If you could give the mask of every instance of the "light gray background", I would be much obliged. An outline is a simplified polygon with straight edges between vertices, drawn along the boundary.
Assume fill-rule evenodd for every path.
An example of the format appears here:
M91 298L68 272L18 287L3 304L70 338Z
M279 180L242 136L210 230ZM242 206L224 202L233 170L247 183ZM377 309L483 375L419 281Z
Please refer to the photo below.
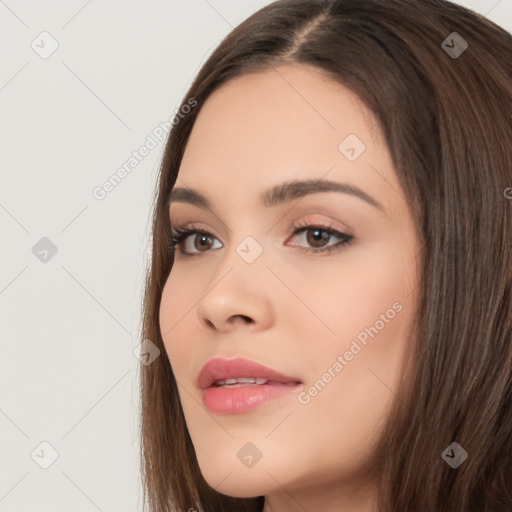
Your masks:
M230 29L270 0L94 1L75 0L47 2L0 0L0 108L1 173L0 206L1 253L0 277L0 512L29 511L133 511L141 509L137 429L140 326L140 306L145 268L149 257L151 203L166 133L159 142L154 131L171 118L201 64ZM93 188L100 186L145 143L149 134L158 144L102 201L93 197ZM456 2L480 12L512 32L512 0L468 0ZM44 263L31 250L42 237L50 238L58 252ZM31 47L32 43L47 52L51 42L45 31L60 45L52 55L44 59ZM51 462L52 450L41 442L48 442L59 455L46 470L39 465Z

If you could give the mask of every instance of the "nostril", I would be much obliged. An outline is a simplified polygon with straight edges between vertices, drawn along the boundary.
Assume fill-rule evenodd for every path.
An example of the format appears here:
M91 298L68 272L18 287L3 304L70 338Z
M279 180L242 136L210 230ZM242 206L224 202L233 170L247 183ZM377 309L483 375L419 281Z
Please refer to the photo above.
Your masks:
M251 318L245 315L234 315L233 317L234 321L237 321L237 319L241 319L246 323L252 323L253 321Z
M250 324L254 323L254 320L250 317L246 315L236 314L238 315L232 315L228 320L228 322L232 324L236 324L240 322L246 324ZM205 318L204 321L207 327L215 329L217 329L217 325L214 322L207 318Z

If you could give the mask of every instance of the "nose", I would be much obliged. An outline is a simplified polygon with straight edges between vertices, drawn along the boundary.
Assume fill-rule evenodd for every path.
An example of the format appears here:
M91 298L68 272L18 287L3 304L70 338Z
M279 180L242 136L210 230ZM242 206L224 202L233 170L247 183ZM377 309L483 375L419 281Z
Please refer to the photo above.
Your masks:
M204 328L212 331L229 332L238 329L248 329L252 332L262 331L269 328L274 321L274 311L267 281L271 274L263 264L258 270L242 261L236 263L226 272L215 280L197 304L196 310L199 321ZM268 275L264 278L265 270Z

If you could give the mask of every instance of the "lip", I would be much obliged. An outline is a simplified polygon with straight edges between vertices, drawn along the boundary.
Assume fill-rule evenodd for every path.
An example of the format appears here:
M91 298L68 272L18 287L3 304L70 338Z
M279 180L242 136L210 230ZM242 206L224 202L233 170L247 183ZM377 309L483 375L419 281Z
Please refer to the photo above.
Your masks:
M253 361L241 357L234 359L229 359L215 358L208 361L202 368L197 380L199 387L203 390L212 386L215 381L223 379L232 378L247 377L264 378L270 381L282 383L296 383L301 381L298 378L286 376L274 370Z
M240 357L235 359L229 359L216 358L209 360L202 368L196 381L198 386L202 391L204 404L212 412L227 414L246 412L270 400L276 399L303 387L303 383L296 377L288 376L253 361ZM251 384L238 387L219 387L213 385L215 381L224 379L241 377L266 378L270 383L260 384Z

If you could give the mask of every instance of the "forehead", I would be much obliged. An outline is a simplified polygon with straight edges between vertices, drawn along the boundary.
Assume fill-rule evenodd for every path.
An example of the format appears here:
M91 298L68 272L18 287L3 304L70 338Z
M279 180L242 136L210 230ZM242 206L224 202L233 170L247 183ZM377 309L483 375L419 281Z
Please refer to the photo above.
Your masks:
M205 193L222 194L228 185L230 190L254 190L254 194L265 188L286 180L301 179L331 179L366 187L370 193L379 177L369 164L378 165L381 173L393 180L390 157L381 135L375 118L355 94L344 86L331 80L316 68L302 66L284 66L234 78L215 91L203 105L190 136L177 179L183 182L177 185L199 189ZM355 159L347 158L346 147L354 144L359 156Z
M307 148L318 145L318 139L324 139L326 144L334 143L345 133L354 133L365 139L378 135L370 128L376 125L376 119L353 92L342 85L331 80L316 68L302 66L284 66L257 73L246 74L228 81L212 94L204 104L194 126L190 142L194 144L194 138L205 136L214 141L219 149L236 149L230 142L236 141L236 145L247 151L256 140L261 145L274 149L294 147L298 150L305 143ZM261 156L261 152L254 147L254 153Z

